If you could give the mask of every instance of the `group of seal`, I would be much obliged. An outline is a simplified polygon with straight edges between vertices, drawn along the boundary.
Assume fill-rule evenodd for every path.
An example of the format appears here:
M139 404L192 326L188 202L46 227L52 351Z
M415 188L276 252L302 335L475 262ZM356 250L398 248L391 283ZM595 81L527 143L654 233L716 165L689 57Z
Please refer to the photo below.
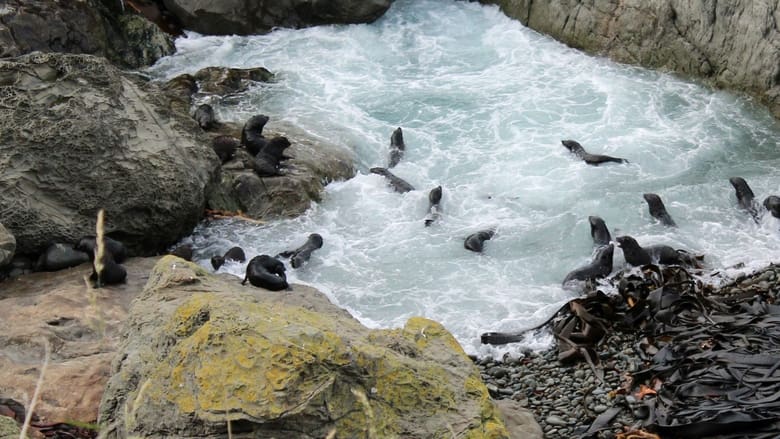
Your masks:
M277 136L267 140L262 133L265 126L269 120L269 117L261 114L253 116L246 122L242 130L241 138L241 142L245 147L247 151L253 158L249 165L259 177L272 177L284 175L281 171L283 162L291 158L285 155L284 152L291 144L289 140L283 136Z
M739 207L749 213L756 223L760 222L762 213L752 190L743 177L732 177L728 180L734 188ZM780 218L780 197L773 195L769 195L763 200L762 205L773 217Z

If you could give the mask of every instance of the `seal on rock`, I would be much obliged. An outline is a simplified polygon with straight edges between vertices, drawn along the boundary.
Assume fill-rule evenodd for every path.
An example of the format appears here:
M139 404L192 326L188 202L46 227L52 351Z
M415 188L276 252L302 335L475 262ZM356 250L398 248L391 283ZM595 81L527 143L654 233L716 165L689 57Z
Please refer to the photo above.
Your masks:
M468 236L464 241L464 247L469 250L475 252L482 252L484 247L484 241L489 240L495 235L495 230L484 230L482 231L476 232Z
M183 259L187 261L192 261L193 253L193 248L192 244L183 244L178 246L169 252L169 254L176 256Z
M246 284L247 280L254 286L264 288L273 291L278 291L290 288L286 280L285 267L282 262L268 255L260 255L251 259L246 269L246 275L242 282L242 286Z
M379 167L370 168L370 172L376 174L384 176L388 180L390 184L396 192L403 193L408 192L414 190L414 187L404 180L398 177L385 168Z
M652 193L644 193L643 196L648 205L650 215L658 220L663 224L667 226L676 227L676 224L667 211L659 195Z
M756 222L759 222L759 216L754 194L753 192L743 177L731 177L729 181L735 190L739 206L750 214Z
M405 145L403 137L403 133L401 127L399 127L395 130L394 130L391 136L390 153L388 168L392 168L396 166L400 161L403 156L405 149Z
M601 246L608 245L611 240L611 236L609 231L603 219L597 216L589 216L588 218L590 225L590 232L595 246Z
M113 260L117 263L123 263L127 258L127 250L123 243L108 237L104 237L104 241L106 248L113 256ZM81 238L78 243L74 247L74 249L87 253L90 260L94 260L94 253L96 249L96 239L94 235L89 235Z
M640 246L636 240L631 236L625 235L616 238L618 245L622 250L627 263L633 266L641 266L655 263L666 265L682 265L697 268L701 268L698 258L683 250L677 250L667 245Z
M242 248L236 246L231 248L222 256L216 255L211 258L211 264L216 272L227 260L231 260L239 262L245 262L246 258L245 254Z
M773 195L766 197L763 202L763 206L776 218L780 218L780 197Z
M72 244L60 243L54 243L49 246L39 257L34 267L34 271L56 271L77 266L85 262L89 262L91 258L88 253L75 249Z
M95 287L99 288L106 285L113 285L127 282L126 281L127 273L125 268L116 261L114 255L106 248L100 260L100 264L93 260L93 271L89 279L95 282Z
M212 141L212 148L223 164L233 158L237 149L240 145L240 139L227 135L216 136Z
M271 177L284 175L281 171L281 162L290 158L283 154L284 150L291 145L289 141L286 137L278 136L268 141L256 156L250 163L250 167L261 177Z
M206 131L216 127L217 123L214 111L211 105L207 104L201 104L195 111L193 117L198 123L201 128Z
M434 222L441 216L440 211L440 204L442 196L442 186L438 186L431 190L428 197L429 201L428 215L426 217L424 221L425 227L430 226Z
M594 154L589 153L577 142L573 140L561 140L562 144L571 152L588 164L596 166L601 164L610 162L621 163L628 163L628 160L611 156Z
M322 247L323 243L323 238L318 233L311 233L306 242L301 246L295 249L282 252L276 256L286 258L290 258L292 267L297 268L301 267L310 257L312 252Z
M563 285L576 280L585 281L594 280L605 277L611 273L613 265L614 244L608 244L598 248L594 257L590 263L586 265L573 270L566 275L562 283Z
M263 136L262 133L264 127L269 120L269 117L261 114L253 116L246 122L242 130L241 142L253 157L257 155L265 145L267 141Z

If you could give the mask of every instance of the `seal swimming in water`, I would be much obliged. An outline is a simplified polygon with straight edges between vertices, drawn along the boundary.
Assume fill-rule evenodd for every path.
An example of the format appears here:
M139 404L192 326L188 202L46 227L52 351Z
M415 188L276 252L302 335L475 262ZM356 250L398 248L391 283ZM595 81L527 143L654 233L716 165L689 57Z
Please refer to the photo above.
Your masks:
M658 220L663 224L667 226L676 227L677 225L668 213L661 199L657 194L651 193L644 193L643 196L648 205L650 215Z
M753 217L754 221L759 222L759 216L754 194L750 187L744 179L740 177L731 177L729 181L736 191L736 196L740 207L748 212Z
M247 121L242 129L241 142L250 154L254 156L258 154L267 142L262 133L264 127L269 120L269 117L261 114L253 116Z
M293 250L284 251L278 255L279 257L290 258L292 267L297 268L301 267L306 261L308 261L312 252L322 247L323 243L323 238L318 233L311 233L306 242L301 246Z
M434 222L441 216L440 211L440 204L442 196L442 186L438 186L431 190L428 197L429 201L429 206L428 210L429 212L424 221L425 227L430 226Z
M773 195L766 197L763 202L763 206L776 218L780 218L780 197Z
M273 291L278 291L290 288L286 280L284 263L268 255L260 255L251 259L246 269L246 275L242 282L242 286L246 284L247 280L254 286L264 288Z
M475 252L482 252L484 247L484 241L489 240L495 235L495 230L484 230L482 231L476 232L468 236L464 241L464 247L469 250Z
M212 141L212 148L223 164L233 158L237 149L240 145L240 141L235 137L227 135L216 136Z
M391 136L390 155L389 161L388 168L392 168L396 166L400 161L403 156L405 149L405 145L403 137L403 133L401 127L399 127L395 130L394 130Z
M666 265L682 265L697 268L701 268L698 258L693 256L685 250L677 250L667 245L640 246L636 240L630 236L626 235L615 238L623 252L626 262L633 266L641 266L656 263Z
M246 258L245 254L242 248L236 246L231 248L222 256L216 255L211 258L211 264L216 272L227 260L231 260L239 262L245 262Z
M561 140L562 144L571 152L588 164L596 166L607 162L624 163L628 163L628 160L611 156L594 154L589 153L577 142L573 140Z
M40 255L34 267L34 271L56 271L77 266L83 263L89 262L91 258L88 253L74 248L72 244L59 243L55 243L48 246L46 250Z
M578 280L583 281L594 280L605 277L612 271L613 263L614 244L608 244L598 248L594 257L590 263L586 265L573 270L566 275L562 283L564 285L572 281Z
M370 168L370 172L376 174L384 176L388 180L390 184L396 192L403 193L408 192L414 190L414 187L404 180L398 177L385 168L379 167Z
M206 131L216 127L217 123L214 111L211 105L207 104L201 104L195 111L193 117L198 123L201 128Z
M588 219L590 224L591 234L595 246L601 246L608 245L611 240L611 236L609 231L603 219L597 216L589 216Z
M127 250L123 243L108 237L104 237L104 241L106 248L112 255L115 262L120 263L124 262L127 258ZM78 243L74 247L74 249L87 253L90 260L94 260L94 253L96 249L96 237L93 235L89 235L81 238Z

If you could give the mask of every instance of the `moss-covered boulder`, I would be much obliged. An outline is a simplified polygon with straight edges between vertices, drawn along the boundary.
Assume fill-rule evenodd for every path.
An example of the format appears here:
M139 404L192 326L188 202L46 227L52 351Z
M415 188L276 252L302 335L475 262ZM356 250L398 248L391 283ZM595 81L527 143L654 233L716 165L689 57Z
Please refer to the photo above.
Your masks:
M309 287L294 285L291 291L273 292L240 284L237 278L227 275L213 276L197 266L174 257L165 257L156 265L142 294L136 299L126 326L126 333L101 404L100 422L110 437L224 437L229 430L233 437L337 438L452 438L507 438L508 433L478 371L456 341L440 324L423 318L411 318L403 329L369 330L345 311L331 304L325 295Z

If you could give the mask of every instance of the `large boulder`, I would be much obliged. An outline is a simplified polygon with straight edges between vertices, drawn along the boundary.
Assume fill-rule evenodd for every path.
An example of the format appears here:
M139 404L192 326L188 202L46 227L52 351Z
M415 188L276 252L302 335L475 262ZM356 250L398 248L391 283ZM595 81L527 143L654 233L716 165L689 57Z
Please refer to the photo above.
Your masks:
M278 0L274 1L252 0L224 0L220 1L202 0L164 0L165 7L182 22L184 28L205 34L216 35L246 35L267 33L274 27L298 28L326 24L348 24L372 22L382 16L391 5L393 0Z
M715 85L751 93L767 105L780 118L780 34L777 24L780 20L780 0L733 0L721 2L705 0L554 0L539 2L529 0L479 0L483 3L498 4L507 15L540 32L545 33L573 47L596 53L604 54L619 61L655 68L662 68L711 80Z
M208 139L189 115L171 110L170 102L158 87L122 73L103 58L86 55L35 53L0 62L0 210L3 224L16 236L18 254L37 254L51 242L74 242L83 235L94 234L97 210L106 209L106 233L123 242L136 254L157 253L190 232L200 219L205 205L205 190L216 176L219 163Z
M139 15L128 13L122 6L125 2L113 0L61 1L41 0L5 0L0 8L0 58L13 57L36 51L92 54L106 57L119 66L133 68L150 65L161 57L173 53L175 49L172 38L160 30L158 26Z
M44 361L45 344L50 347L50 358L35 413L43 425L67 422L93 423L97 419L99 403L110 374L112 360L119 344L121 330L133 299L143 289L152 268L159 258L132 258L123 263L128 273L127 283L94 290L88 287L85 278L93 271L90 263L62 271L36 273L4 281L0 286L0 397L11 399L27 406L34 392Z
M135 300L100 408L100 423L108 437L224 437L229 428L234 436L259 438L282 437L311 438L331 437L478 438L508 438L508 433L476 367L456 341L441 325L423 318L411 318L403 329L369 330L343 310L331 304L325 295L309 287L294 285L290 291L273 292L241 284L231 275L212 275L200 267L168 255L156 265L143 292Z

